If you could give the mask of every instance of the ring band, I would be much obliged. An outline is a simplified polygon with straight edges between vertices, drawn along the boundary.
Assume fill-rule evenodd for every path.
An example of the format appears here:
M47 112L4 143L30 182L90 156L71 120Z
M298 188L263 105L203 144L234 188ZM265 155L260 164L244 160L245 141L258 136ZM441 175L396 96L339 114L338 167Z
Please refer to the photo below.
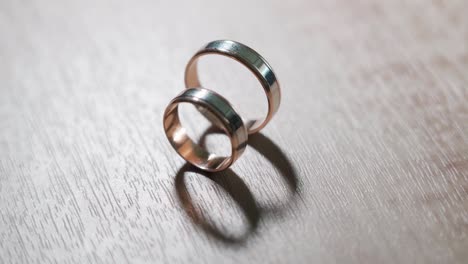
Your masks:
M257 78L260 82L266 94L268 101L268 112L266 117L262 120L244 120L249 134L255 133L261 130L272 118L279 108L281 97L280 86L271 66L267 62L264 58L251 48L241 43L229 40L219 40L210 42L204 46L191 58L186 67L185 76L185 84L187 88L194 87L201 87L200 81L198 76L197 67L197 62L200 57L207 54L217 54L229 57L241 63L249 69Z
M208 171L220 171L229 167L234 161L238 159L245 149L248 136L246 128L242 120L229 103L229 102L220 95L210 90L203 88L190 88L185 90L173 99L166 108L163 121L164 129L167 137L171 144L180 156L193 165L201 169ZM217 125L229 136L231 144L231 155L227 157L217 155L209 153L197 144L187 135L186 130L181 124L178 112L178 105L181 103L187 103L192 104L210 114L211 119L213 118L217 120Z

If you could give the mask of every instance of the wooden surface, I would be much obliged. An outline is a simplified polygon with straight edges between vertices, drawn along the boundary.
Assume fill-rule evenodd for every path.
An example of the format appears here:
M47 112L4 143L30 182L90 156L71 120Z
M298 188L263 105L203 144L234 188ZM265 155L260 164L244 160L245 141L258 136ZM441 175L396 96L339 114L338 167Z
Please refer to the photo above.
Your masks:
M0 7L0 263L467 263L468 252L468 1L331 1L327 0L221 1L29 1L3 0ZM223 38L238 40L258 50L273 66L282 85L283 100L278 114L259 136L251 137L247 151L229 172L211 176L191 172L166 141L162 127L162 113L167 104L183 87L183 70L190 56L205 42ZM263 109L254 109L263 99L261 90L250 76L231 63L217 60L208 65L203 78L210 87L224 94L243 112L253 114Z

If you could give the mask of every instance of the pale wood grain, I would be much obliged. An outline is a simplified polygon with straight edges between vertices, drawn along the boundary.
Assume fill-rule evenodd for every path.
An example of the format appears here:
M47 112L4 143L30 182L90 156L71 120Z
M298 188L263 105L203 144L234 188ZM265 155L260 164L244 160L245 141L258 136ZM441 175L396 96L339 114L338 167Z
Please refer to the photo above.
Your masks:
M87 1L7 1L0 4L0 263L431 263L467 263L468 252L468 1L321 1L300 0L284 1ZM234 39L255 47L273 66L283 87L283 100L279 113L262 133L252 139L244 156L227 172L209 177L189 172L176 177L184 164L166 141L161 124L162 114L167 102L183 88L183 71L188 58L205 42L222 38ZM241 72L223 71L216 63L205 67L218 75L206 76L206 82L248 112L261 97L260 89Z

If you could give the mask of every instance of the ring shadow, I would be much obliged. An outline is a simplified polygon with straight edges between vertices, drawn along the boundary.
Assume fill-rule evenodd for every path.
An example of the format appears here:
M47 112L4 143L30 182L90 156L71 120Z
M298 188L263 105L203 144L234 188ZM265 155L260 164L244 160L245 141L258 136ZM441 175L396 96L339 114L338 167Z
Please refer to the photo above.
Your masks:
M229 169L219 172L206 172L199 169L188 163L187 163L179 169L175 178L175 186L179 200L187 214L195 224L203 229L208 234L224 242L234 244L239 244L245 241L255 230L258 224L260 217L260 212L252 193L243 181L236 173ZM242 234L238 236L231 236L226 234L207 219L204 216L202 212L197 212L196 208L186 186L185 179L185 172L193 172L208 178L225 190L229 195L239 206L245 215L249 223L249 228Z
M279 171L279 174L285 181L289 190L289 199L283 205L287 205L289 201L293 199L296 195L300 193L297 174L296 170L289 159L279 146L275 144L272 140L259 132L249 136L249 140L246 144L254 149ZM224 133L221 129L215 126L210 126L200 137L198 143L202 148L206 148L206 140L208 135ZM280 210L282 206L262 207L263 211L276 211L276 213Z
M181 167L177 173L175 179L175 185L178 197L184 209L193 222L207 233L212 236L224 242L235 244L245 242L248 237L256 230L259 220L264 213L271 212L277 213L286 207L293 198L299 194L299 190L298 177L295 169L291 162L280 148L272 141L267 137L260 133L256 133L249 138L248 144L269 161L280 173L279 173L284 179L288 187L290 195L287 201L280 206L259 207L252 193L245 183L235 172L230 169L225 170L221 172L206 172L199 169L188 163ZM189 194L185 183L184 176L186 172L194 172L210 179L223 188L240 207L249 222L249 228L242 235L234 237L226 234L205 218L202 213L198 213ZM219 128L212 126L203 133L197 143L202 147L206 147L206 139L209 134L224 133Z

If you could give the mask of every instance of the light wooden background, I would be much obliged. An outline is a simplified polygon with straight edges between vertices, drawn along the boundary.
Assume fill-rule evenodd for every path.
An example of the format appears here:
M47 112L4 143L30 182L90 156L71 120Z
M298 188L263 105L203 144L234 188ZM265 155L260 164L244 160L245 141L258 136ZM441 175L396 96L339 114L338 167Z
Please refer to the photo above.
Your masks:
M464 0L444 1L415 0L411 1L287 0L259 1L119 1L63 0L35 1L1 0L0 8L0 263L468 263L468 2ZM183 70L190 56L205 42L224 38L238 40L255 48L272 63L282 85L283 99L280 111L260 135L251 138L246 154L227 172L211 176L191 172L168 144L162 129L162 114L166 105L183 87ZM263 101L262 92L249 75L226 61L207 62L206 82L233 101L242 113L260 113Z

